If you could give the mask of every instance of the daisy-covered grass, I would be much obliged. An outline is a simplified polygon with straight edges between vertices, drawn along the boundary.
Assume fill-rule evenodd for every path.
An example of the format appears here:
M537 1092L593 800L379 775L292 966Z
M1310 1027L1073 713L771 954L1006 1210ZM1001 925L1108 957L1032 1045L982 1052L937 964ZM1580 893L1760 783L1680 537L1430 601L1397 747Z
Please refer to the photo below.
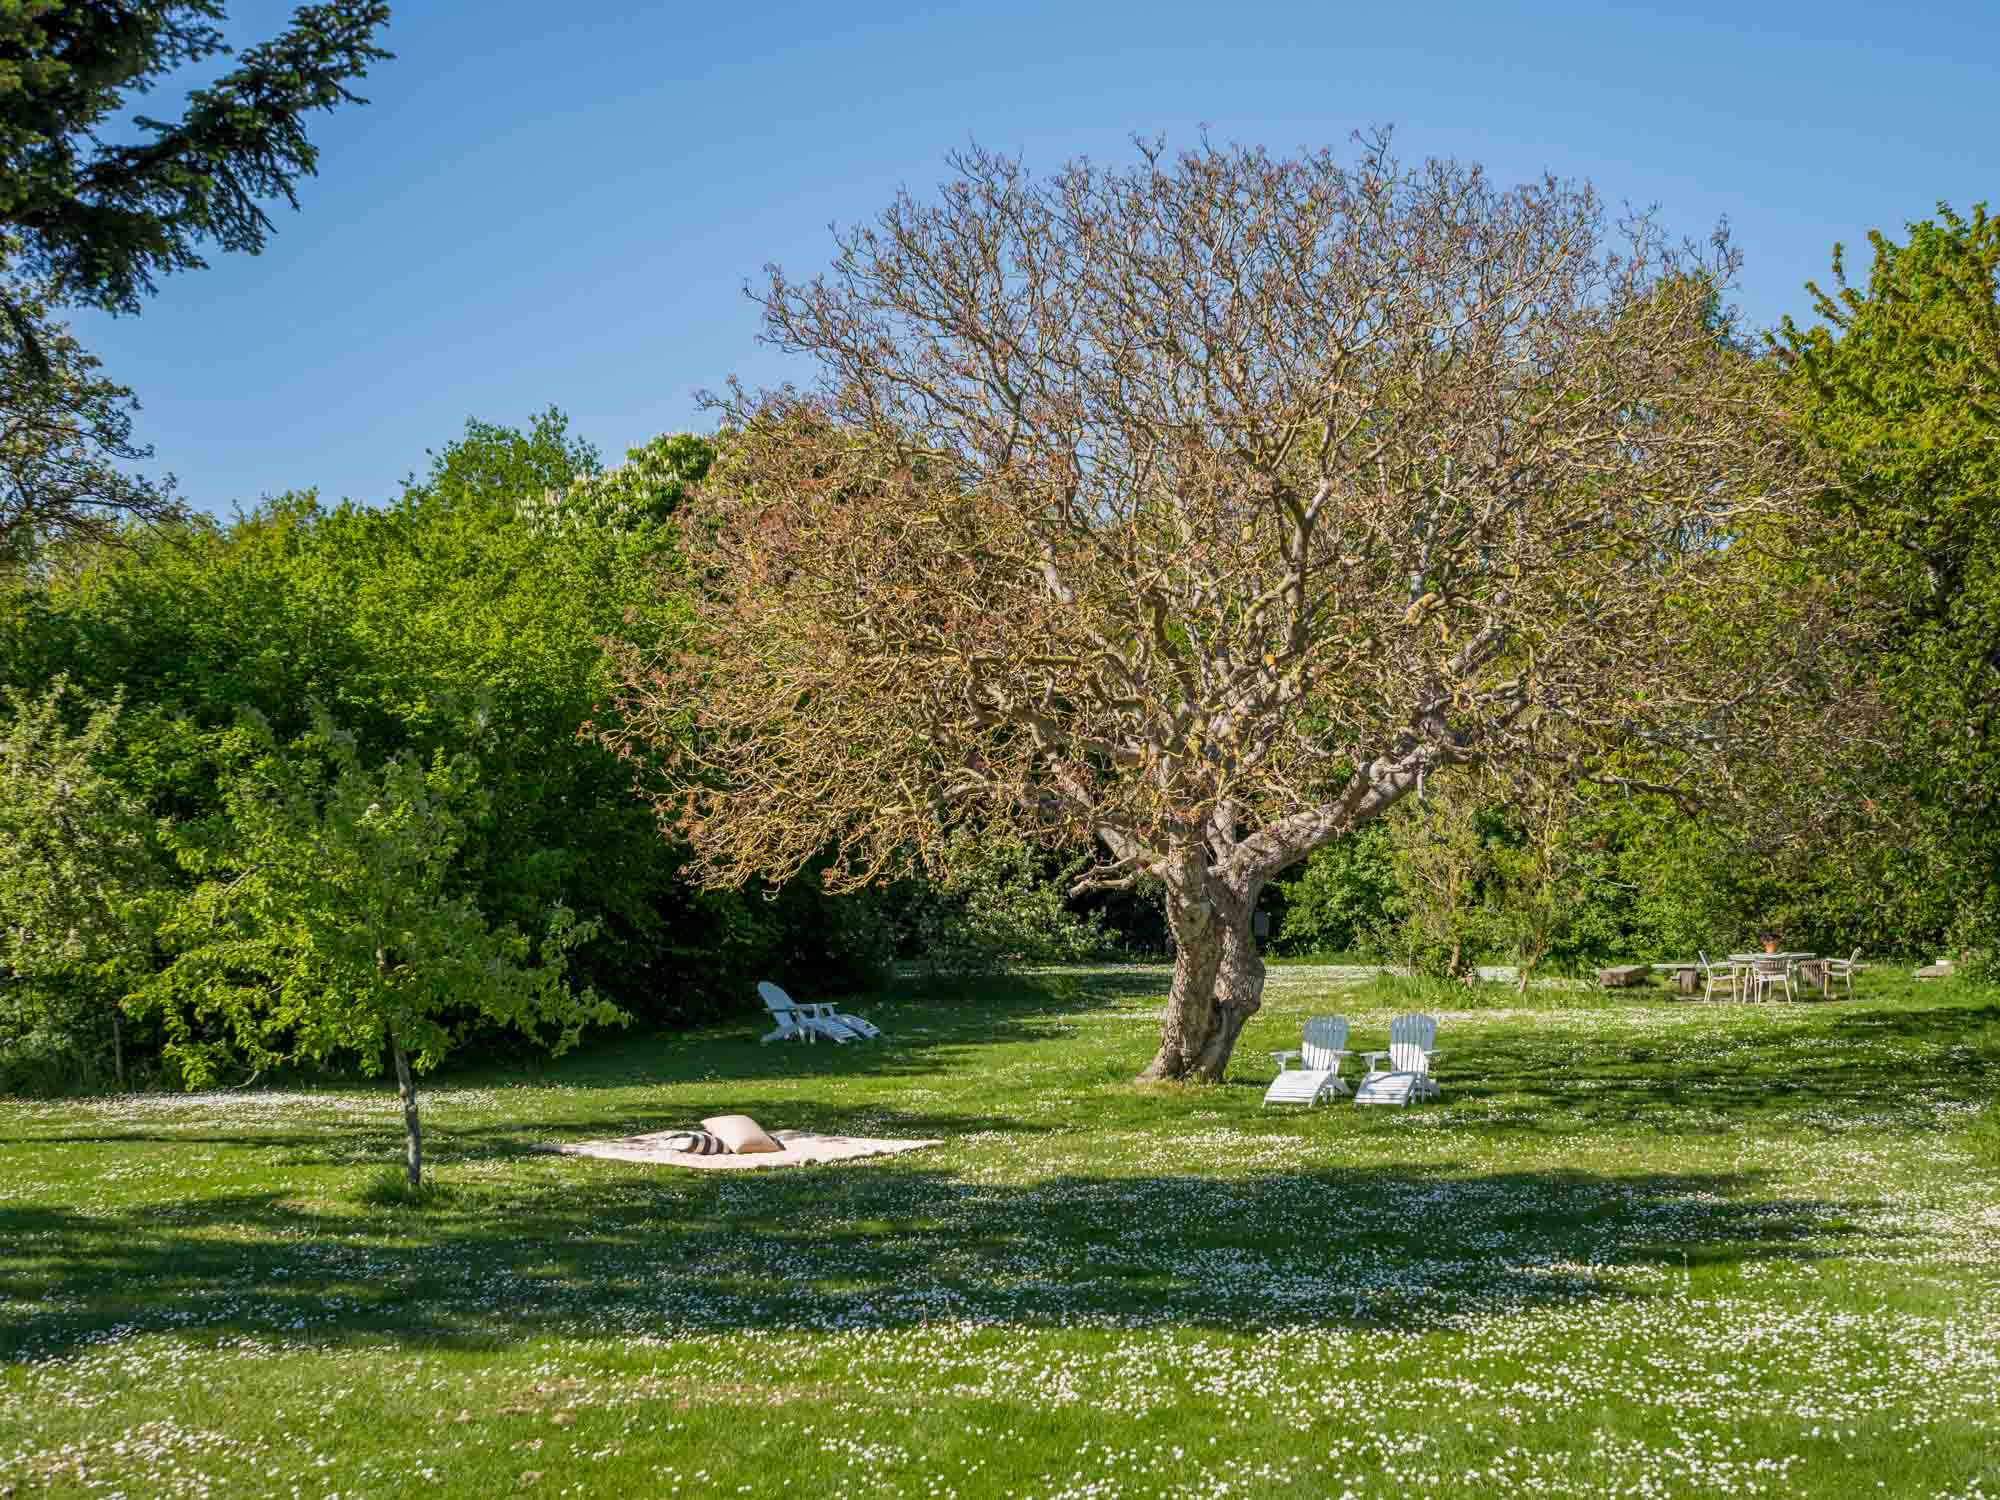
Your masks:
M1129 967L1024 972L961 995L906 988L857 1001L888 1033L881 1046L759 1047L755 1022L614 1043L561 1062L433 1079L424 1101L437 1195L408 1207L378 1189L400 1146L399 1106L380 1086L0 1104L0 1496L598 1496L1033 1497L1881 1495L2000 1500L2000 991L1869 973L1855 1000L1737 1006L1554 987L1450 993L1349 968L1280 966L1223 1087L1149 1090L1130 1083L1154 1045L1167 972ZM1306 1015L1344 1012L1362 1049L1416 996L1441 1014L1443 1100L1408 1110L1262 1110L1268 1050L1293 1045ZM741 1110L771 1126L948 1139L919 1154L781 1172L716 1174L533 1153L534 1142L630 1134Z

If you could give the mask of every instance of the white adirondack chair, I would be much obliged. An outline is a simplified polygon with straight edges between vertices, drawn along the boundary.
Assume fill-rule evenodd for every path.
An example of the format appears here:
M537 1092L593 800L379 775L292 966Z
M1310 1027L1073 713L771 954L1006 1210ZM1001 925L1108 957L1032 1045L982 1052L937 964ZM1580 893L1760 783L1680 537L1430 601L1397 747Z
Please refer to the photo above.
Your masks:
M1704 1000L1714 1000L1719 989L1725 991L1732 1002L1740 997L1739 978L1735 964L1731 964L1719 969L1712 965L1705 951L1698 951L1700 969L1705 981Z
M756 990L776 1023L776 1028L759 1040L767 1043L774 1040L797 1039L810 1043L821 1037L840 1044L861 1038L879 1036L879 1030L860 1017L838 1013L833 1005L827 1002L801 1003L795 1001L777 985L768 981L760 981Z
M1301 1049L1270 1053L1280 1071L1264 1097L1264 1104L1293 1103L1311 1106L1334 1094L1345 1095L1350 1091L1340 1076L1341 1060L1346 1056L1347 1020L1343 1017L1312 1017L1305 1022ZM1288 1066L1293 1059L1299 1060L1300 1067Z
M1434 1048L1437 1020L1423 1013L1410 1013L1394 1018L1390 1025L1390 1047L1385 1051L1365 1052L1367 1072L1355 1093L1356 1104L1406 1105L1413 1099L1437 1098L1440 1089L1431 1074L1432 1064L1444 1054ZM1378 1060L1387 1058L1391 1066L1382 1069Z

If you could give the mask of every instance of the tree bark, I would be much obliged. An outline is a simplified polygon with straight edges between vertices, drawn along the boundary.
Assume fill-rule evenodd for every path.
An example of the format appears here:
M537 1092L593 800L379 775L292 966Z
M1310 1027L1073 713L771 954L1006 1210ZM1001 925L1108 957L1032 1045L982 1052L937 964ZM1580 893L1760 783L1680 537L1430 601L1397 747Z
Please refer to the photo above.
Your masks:
M407 1055L392 1029L388 1036L403 1106L406 1131L406 1159L408 1184L413 1188L421 1187L422 1156L421 1135L417 1096Z
M122 1015L119 1009L114 1006L111 1015L115 1078L118 1087L122 1090L126 1085L126 1078L123 1055L122 1038Z
M1243 1025L1260 1008L1265 969L1251 930L1257 891L1237 892L1204 871L1192 872L1169 884L1167 912L1176 947L1176 962L1159 1051L1139 1077L1141 1081L1221 1082Z
M1418 771L1370 763L1339 802L1279 820L1233 846L1227 864L1213 863L1206 848L1180 847L1154 866L1167 888L1166 914L1176 947L1175 969L1159 1050L1138 1079L1221 1082L1243 1027L1260 1008L1266 972L1253 932L1254 911L1266 881L1316 849L1376 819L1418 786Z
M1217 974L1214 1015L1208 1039L1199 1056L1196 1077L1222 1082L1238 1036L1252 1015L1261 1009L1261 996L1265 981L1265 965L1257 949L1253 929L1254 899L1248 903L1241 923L1224 928L1222 935L1222 961Z

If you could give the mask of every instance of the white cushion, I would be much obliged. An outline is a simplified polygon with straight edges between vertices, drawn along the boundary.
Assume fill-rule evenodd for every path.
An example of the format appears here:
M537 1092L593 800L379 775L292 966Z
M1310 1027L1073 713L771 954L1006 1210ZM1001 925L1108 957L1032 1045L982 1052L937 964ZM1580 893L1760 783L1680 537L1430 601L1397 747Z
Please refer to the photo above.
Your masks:
M755 1120L748 1116L739 1114L706 1118L701 1122L704 1128L724 1143L730 1152L737 1154L773 1153L782 1151L783 1147L763 1130Z

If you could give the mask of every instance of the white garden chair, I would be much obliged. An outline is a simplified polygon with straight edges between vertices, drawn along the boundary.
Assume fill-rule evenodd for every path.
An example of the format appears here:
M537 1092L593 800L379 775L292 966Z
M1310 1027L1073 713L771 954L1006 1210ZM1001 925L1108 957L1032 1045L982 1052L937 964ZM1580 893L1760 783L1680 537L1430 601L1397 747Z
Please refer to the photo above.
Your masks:
M1698 951L1699 966L1705 982L1704 1000L1716 999L1718 990L1725 991L1731 1001L1739 999L1741 991L1741 977L1735 964L1727 964L1719 969L1712 964L1704 951Z
M1844 981L1848 998L1854 997L1853 979L1860 966L1861 949L1857 947L1847 959L1829 959L1825 962L1822 973L1822 993L1829 998L1834 980Z
M1750 968L1751 999L1761 1000L1782 988L1787 999L1797 999L1792 977L1793 961L1780 955L1753 958Z
M858 1016L841 1014L828 1002L798 1003L773 982L760 981L756 990L776 1023L776 1028L759 1040L767 1043L774 1040L797 1039L810 1043L821 1037L839 1043L880 1035L879 1029Z
M1410 1013L1394 1018L1390 1025L1390 1047L1385 1051L1365 1052L1367 1072L1354 1094L1356 1104L1384 1104L1407 1105L1411 1100L1437 1098L1440 1089L1431 1074L1432 1066L1443 1054L1434 1047L1438 1021L1423 1013ZM1377 1060L1387 1058L1391 1066L1382 1069Z
M1301 1049L1270 1053L1280 1071L1264 1097L1263 1104L1294 1103L1311 1106L1334 1094L1345 1095L1350 1091L1340 1076L1341 1061L1347 1054L1345 1044L1349 1027L1345 1017L1311 1017L1304 1024ZM1299 1060L1300 1067L1288 1066L1293 1059Z

